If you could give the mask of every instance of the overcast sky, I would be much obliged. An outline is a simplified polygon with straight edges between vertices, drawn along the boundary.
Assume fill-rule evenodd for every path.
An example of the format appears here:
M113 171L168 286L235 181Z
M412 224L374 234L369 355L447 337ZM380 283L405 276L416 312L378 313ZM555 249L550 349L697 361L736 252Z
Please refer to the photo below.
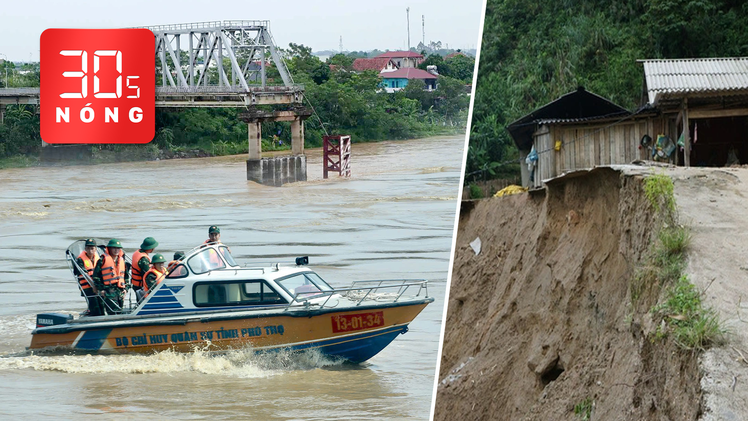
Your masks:
M425 42L440 41L451 48L477 48L483 0L417 0L331 1L325 0L225 1L189 0L164 1L154 0L101 1L83 0L30 0L26 1L8 0L0 4L0 55L14 61L39 61L39 37L46 28L115 28L225 20L270 20L272 33L280 47L287 48L289 41L312 47L314 51L338 49L342 34L344 50L405 49L407 42L406 7L410 7L410 24L411 46L416 46L422 39L421 15L425 15Z

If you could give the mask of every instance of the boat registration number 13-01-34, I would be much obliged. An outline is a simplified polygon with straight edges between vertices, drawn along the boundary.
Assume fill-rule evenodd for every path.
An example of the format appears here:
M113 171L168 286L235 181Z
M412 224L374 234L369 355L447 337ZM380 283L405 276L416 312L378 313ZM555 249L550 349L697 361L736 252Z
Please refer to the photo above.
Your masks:
M384 325L384 318L382 310L377 312L372 312L344 315L335 315L331 317L333 333L354 331L377 327Z

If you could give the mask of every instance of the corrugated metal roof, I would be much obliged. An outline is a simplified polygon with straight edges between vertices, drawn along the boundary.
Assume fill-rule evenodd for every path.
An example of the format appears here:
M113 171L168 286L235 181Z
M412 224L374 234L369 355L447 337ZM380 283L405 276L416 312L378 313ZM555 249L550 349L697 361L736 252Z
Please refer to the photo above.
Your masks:
M643 60L649 103L654 104L667 97L682 97L686 94L694 93L701 94L715 93L732 94L748 91L748 57L732 58L677 59L671 60Z
M632 114L626 110L605 115L577 118L557 118L539 119L534 122L540 125L547 124L568 124L588 122L592 121L601 120L605 120L623 117L627 117Z
M609 100L586 90L580 86L577 90L566 94L511 123L506 127L519 149L529 151L533 141L532 135L536 128L537 124L564 123L580 122L628 116L632 113L613 103Z

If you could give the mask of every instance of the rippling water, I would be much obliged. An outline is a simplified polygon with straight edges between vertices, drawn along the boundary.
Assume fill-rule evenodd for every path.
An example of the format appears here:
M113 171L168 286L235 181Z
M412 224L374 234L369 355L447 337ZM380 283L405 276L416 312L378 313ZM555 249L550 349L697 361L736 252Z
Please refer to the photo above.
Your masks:
M353 178L323 180L320 151L308 151L309 181L273 188L246 181L245 156L83 166L0 170L0 417L77 418L84 416L196 419L204 418L303 419L428 419L462 159L463 137L441 137L409 141L353 145ZM217 355L198 351L188 354L166 352L145 356L127 355L113 356L85 355L39 356L26 352L36 312L80 312L86 307L64 260L64 249L75 240L92 236L102 241L117 237L131 255L145 236L153 236L161 243L157 250L169 259L175 250L188 250L206 239L208 225L221 226L223 243L229 244L238 263L292 260L296 256L309 255L311 267L334 286L343 286L356 279L429 278L429 294L437 299L413 321L409 331L368 362L359 365L341 364L314 353L257 355L248 349Z

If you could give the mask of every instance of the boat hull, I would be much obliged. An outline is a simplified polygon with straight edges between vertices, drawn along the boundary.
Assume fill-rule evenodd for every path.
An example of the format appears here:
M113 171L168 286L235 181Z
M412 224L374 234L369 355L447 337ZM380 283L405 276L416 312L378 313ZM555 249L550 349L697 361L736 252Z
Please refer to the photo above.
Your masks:
M212 350L221 350L250 347L259 351L286 349L294 350L317 349L327 355L343 358L352 362L362 362L377 354L400 334L406 332L409 324L433 298L414 303L396 303L385 306L374 306L340 309L302 310L286 311L273 314L230 313L163 318L137 318L108 322L95 321L64 324L35 330L29 349L38 350L45 349L65 352L74 351L97 353L148 353L170 349L180 352L190 352L197 348Z

